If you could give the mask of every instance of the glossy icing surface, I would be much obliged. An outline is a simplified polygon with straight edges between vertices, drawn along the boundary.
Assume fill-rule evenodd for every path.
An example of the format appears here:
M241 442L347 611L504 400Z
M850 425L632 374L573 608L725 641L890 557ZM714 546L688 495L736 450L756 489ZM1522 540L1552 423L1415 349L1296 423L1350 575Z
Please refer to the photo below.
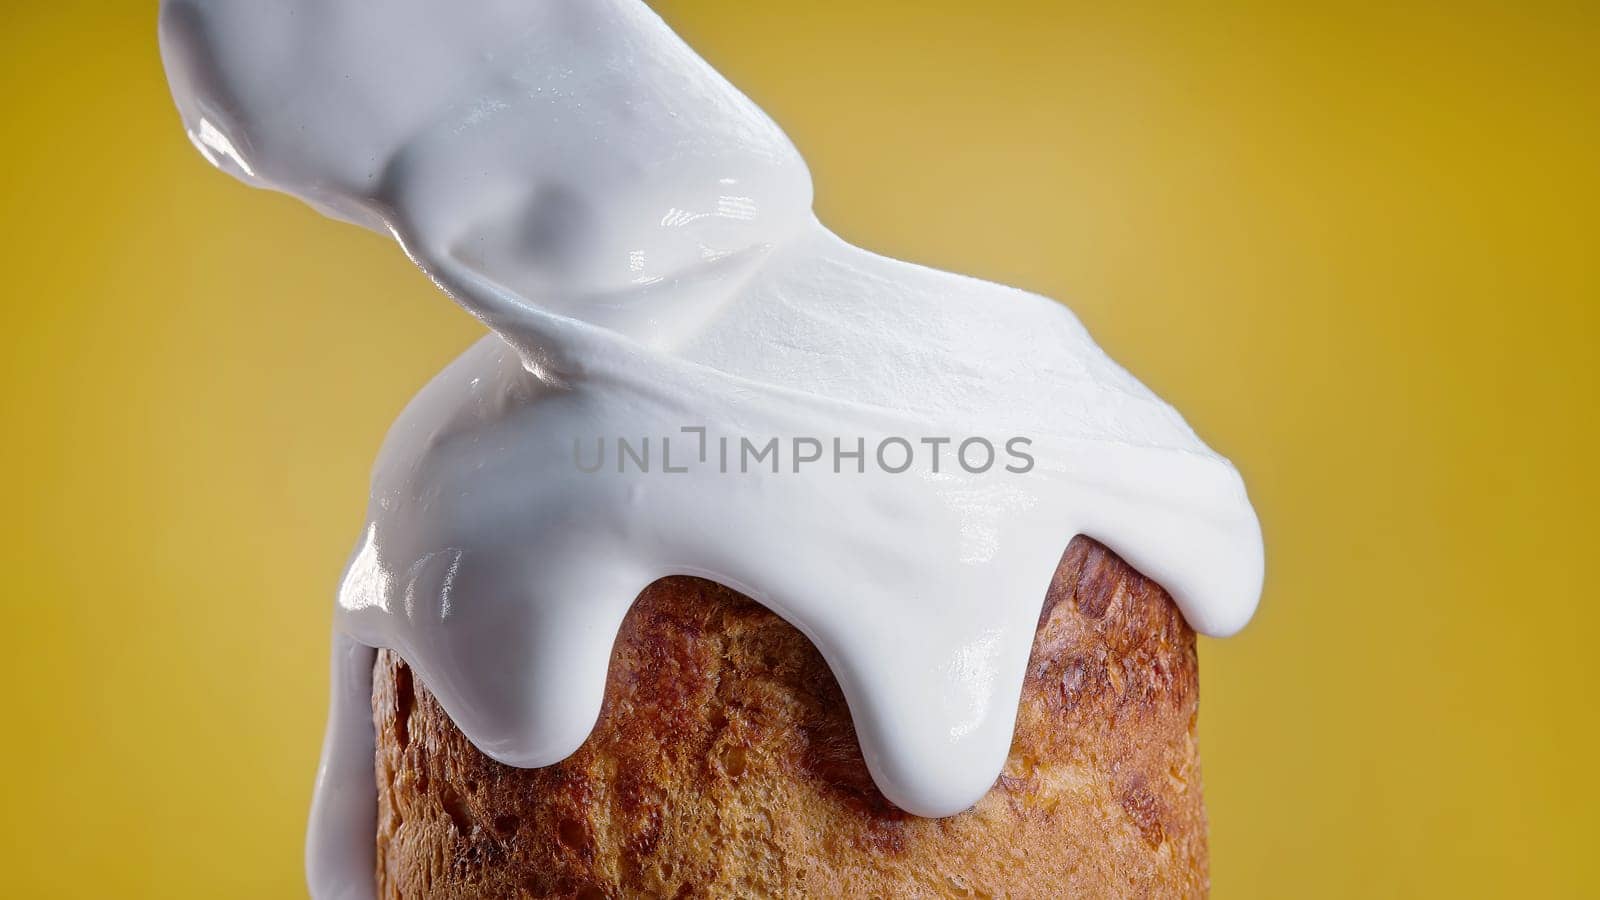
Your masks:
M1167 588L1197 631L1222 636L1243 627L1256 606L1263 574L1260 529L1235 469L1203 445L1178 414L1102 353L1066 308L1026 293L881 257L840 241L812 216L810 173L780 129L635 0L396 0L378 7L355 0L165 0L162 51L189 135L210 161L250 183L291 193L336 216L393 234L427 275L493 330L424 388L392 428L375 468L369 516L338 593L330 722L308 844L308 873L316 897L371 896L374 827L369 647L398 649L479 749L512 766L547 766L577 749L597 719L614 632L639 590L666 574L704 575L750 595L795 624L817 645L843 686L873 779L892 802L918 815L953 815L986 792L1004 763L1039 609L1061 551L1076 533L1092 535Z

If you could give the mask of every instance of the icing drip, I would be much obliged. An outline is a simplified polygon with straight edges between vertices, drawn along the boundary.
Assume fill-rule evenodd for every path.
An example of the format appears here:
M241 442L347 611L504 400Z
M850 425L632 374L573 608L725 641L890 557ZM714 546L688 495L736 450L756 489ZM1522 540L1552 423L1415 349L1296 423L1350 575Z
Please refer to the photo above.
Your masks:
M351 0L165 0L160 34L170 79L189 135L210 161L249 183L288 192L335 216L393 234L423 271L493 330L426 386L391 429L375 468L368 521L338 592L330 721L308 843L308 874L316 897L370 897L374 818L369 647L399 650L477 748L512 766L546 766L575 751L597 720L614 633L636 594L656 578L682 573L715 579L766 604L813 640L842 684L873 780L893 803L922 816L952 815L976 802L1003 767L1041 602L1063 547L1078 532L1097 538L1167 588L1197 631L1225 636L1246 624L1263 579L1260 530L1235 469L1201 443L1178 414L1102 353L1066 308L1030 294L877 256L841 241L812 217L810 173L779 128L635 0L395 0L378 8Z

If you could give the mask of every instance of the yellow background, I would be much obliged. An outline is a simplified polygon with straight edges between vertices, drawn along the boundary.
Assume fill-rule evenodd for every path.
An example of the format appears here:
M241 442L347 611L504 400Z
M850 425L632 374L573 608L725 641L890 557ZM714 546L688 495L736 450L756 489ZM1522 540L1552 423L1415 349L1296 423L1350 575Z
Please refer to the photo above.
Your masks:
M1243 471L1266 530L1269 574L1260 615L1240 638L1205 642L1202 732L1216 896L1573 895L1592 885L1597 827L1593 561L1595 557L1600 82L1595 7L1536 4L1138 4L674 0L661 9L688 39L787 128L815 169L819 213L847 238L883 252L1032 289L1069 302L1109 351L1175 405ZM300 894L302 828L322 725L332 588L362 518L367 468L387 424L417 388L479 333L384 241L210 172L183 139L156 57L153 2L8 2L0 23L0 245L6 314L0 340L3 596L0 893L21 897L285 897Z

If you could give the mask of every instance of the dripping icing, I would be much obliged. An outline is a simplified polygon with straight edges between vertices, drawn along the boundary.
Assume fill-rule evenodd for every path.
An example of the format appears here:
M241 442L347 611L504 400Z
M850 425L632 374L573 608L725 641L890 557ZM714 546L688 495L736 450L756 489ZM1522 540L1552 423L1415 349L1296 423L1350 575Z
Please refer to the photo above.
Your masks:
M881 257L839 240L812 216L810 172L781 130L636 0L399 0L374 9L353 0L164 0L160 33L170 81L191 140L210 161L248 183L294 194L326 213L392 235L435 283L492 329L419 393L392 428L376 463L367 523L338 592L329 726L308 839L308 875L316 897L371 897L373 814L370 647L397 649L477 748L509 765L546 766L574 752L596 722L615 630L637 593L657 578L681 573L709 577L754 597L797 626L817 645L844 689L873 780L892 802L918 815L953 815L982 796L1003 766L1040 605L1062 549L1075 533L1092 535L1167 588L1197 631L1222 636L1241 628L1255 609L1263 571L1259 528L1235 469L1201 443L1178 414L1102 353L1065 307L1022 292ZM603 435L670 435L691 424L716 434L864 438L1028 434L1037 466L1025 476L920 465L905 473L585 474L570 464L573 441Z

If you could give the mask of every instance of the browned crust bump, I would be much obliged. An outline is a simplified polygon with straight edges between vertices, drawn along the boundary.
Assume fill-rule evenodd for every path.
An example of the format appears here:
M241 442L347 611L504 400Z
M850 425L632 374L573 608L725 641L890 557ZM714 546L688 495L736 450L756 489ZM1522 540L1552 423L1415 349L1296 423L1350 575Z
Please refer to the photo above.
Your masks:
M943 820L920 819L888 805L868 776L841 691L818 653L797 630L754 602L706 580L665 578L643 591L619 631L599 723L577 754L547 769L521 770L495 763L474 749L396 654L379 653L374 685L379 813L377 876L381 897L1019 897L1204 895L1208 885L1205 825L1195 733L1198 686L1195 638L1165 593L1098 543L1081 537L1071 541L1050 586L1028 670L1010 758L994 788L972 810Z

